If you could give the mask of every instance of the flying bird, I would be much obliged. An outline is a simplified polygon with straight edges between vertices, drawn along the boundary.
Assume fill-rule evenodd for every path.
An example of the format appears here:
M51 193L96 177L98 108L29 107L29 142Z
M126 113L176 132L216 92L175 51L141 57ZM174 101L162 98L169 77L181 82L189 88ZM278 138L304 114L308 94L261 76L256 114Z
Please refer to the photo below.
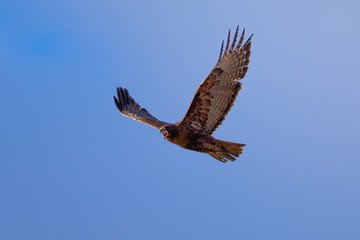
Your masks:
M218 160L225 163L229 160L234 161L242 152L245 144L236 143L219 140L211 136L217 128L223 121L233 105L236 98L241 88L240 80L244 78L248 68L252 34L242 46L245 30L244 29L238 42L237 41L239 25L235 32L234 38L230 46L230 30L229 30L225 49L223 52L224 46L224 41L222 41L220 54L217 63L210 73L200 85L196 91L191 103L185 115L181 121L173 124L158 120L148 112L145 108L141 108L139 104L130 96L128 90L122 87L117 88L117 97L114 96L115 104L120 113L135 120L151 126L159 130L164 139L183 148L195 151L206 153Z

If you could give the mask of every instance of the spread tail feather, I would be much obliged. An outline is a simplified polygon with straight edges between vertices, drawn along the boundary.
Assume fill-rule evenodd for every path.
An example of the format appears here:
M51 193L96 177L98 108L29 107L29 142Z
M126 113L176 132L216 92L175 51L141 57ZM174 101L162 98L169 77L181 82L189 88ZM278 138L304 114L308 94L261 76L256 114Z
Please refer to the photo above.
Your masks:
M243 148L241 148L247 145L243 144L242 144L224 141L218 140L216 140L216 150L212 152L209 152L209 155L220 161L226 163L228 160L235 161L237 156L238 158L241 153L242 155Z

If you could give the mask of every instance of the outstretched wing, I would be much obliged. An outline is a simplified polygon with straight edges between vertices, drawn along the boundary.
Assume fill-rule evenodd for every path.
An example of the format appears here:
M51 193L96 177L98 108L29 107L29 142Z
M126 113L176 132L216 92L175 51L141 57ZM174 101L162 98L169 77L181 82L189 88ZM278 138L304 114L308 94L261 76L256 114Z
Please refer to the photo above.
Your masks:
M181 122L179 122L180 125L189 126L196 129L202 129L209 134L212 134L225 118L226 114L230 111L241 87L240 79L244 78L248 68L250 54L251 40L252 34L242 47L241 47L244 38L245 28L243 31L239 41L236 45L239 25L236 30L234 39L230 47L230 30L229 30L227 42L224 53L223 50L224 40L222 43L220 55L217 63L211 72L198 88L195 94L187 112Z
M157 129L159 129L164 125L168 124L168 123L161 121L160 121L151 115L145 108L141 108L129 94L127 89L119 87L118 89L117 87L117 99L114 95L114 101L117 108L120 112L120 113L137 121L144 123L153 127Z

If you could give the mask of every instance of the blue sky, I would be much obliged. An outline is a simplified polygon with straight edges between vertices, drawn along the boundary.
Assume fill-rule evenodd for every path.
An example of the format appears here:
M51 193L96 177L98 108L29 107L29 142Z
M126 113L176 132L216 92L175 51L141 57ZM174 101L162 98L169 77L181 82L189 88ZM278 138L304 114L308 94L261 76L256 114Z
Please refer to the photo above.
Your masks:
M360 128L359 55L360 30L359 3L355 1L193 1L85 1L79 0L31 1L5 1L0 2L0 104L1 108L0 129L0 239L14 240L31 239L293 239L360 239L360 233L360 161L359 144ZM182 118L197 87L216 63L221 43L230 28L234 30L238 24L246 28L247 36L254 32L250 67L234 107L214 136L219 139L247 144L243 154L236 162L223 164L206 155L182 149L163 140L159 131L119 115L111 99L118 86L126 87L137 101L158 119L175 123Z

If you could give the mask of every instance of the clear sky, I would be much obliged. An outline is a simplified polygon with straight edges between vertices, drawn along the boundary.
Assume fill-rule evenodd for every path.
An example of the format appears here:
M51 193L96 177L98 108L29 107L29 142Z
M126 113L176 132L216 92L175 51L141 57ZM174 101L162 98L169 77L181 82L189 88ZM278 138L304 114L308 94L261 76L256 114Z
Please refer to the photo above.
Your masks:
M0 2L0 238L5 240L150 239L300 239L360 239L360 126L360 81L359 62L360 22L358 1L192 1L38 0L28 1L6 0ZM243 154L236 162L223 164L205 154L184 150L162 139L159 131L120 115L115 108L112 97L118 86L126 87L139 104L159 119L175 123L182 118L197 87L216 63L221 43L230 28L235 29L238 24L246 29L246 37L254 33L250 67L234 107L214 136L219 139L247 144Z

